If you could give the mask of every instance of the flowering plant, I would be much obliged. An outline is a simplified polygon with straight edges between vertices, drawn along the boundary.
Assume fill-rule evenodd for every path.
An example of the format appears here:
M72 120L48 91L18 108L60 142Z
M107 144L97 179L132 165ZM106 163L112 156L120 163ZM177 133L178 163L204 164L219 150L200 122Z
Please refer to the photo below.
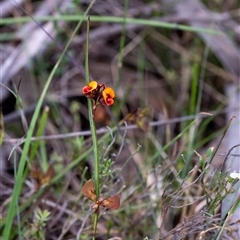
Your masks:
M95 81L91 81L88 85L83 87L82 91L85 96L93 100L94 104L93 105L93 114L96 109L97 105L100 104L107 106L110 106L114 104L115 93L113 89L109 87L105 87L107 86L104 84L99 84Z

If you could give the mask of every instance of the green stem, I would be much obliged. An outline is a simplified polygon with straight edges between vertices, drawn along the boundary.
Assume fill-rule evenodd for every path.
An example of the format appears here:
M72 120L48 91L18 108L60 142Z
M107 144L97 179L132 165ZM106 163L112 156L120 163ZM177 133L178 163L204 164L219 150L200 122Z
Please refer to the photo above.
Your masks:
M97 198L98 200L99 196L99 164L100 166L99 160L98 141L97 139L96 128L94 121L93 108L93 104L91 100L91 99L88 98L88 107L89 117L90 127L92 135L93 148L94 156L94 181ZM88 85L89 81L89 72L88 57L89 37L89 33L90 17L88 18L87 27L87 31L86 48L85 67L86 84Z
M100 212L98 212L94 214L93 227L94 225L93 230L93 235L92 240L95 240L97 228L99 213Z
M224 230L226 229L226 226L232 216L237 209L238 208L240 207L240 194L238 197L231 208L230 209L228 213L228 215L226 219L225 220L220 232L219 233L216 239L216 240L220 240Z
M218 35L223 35L225 34L221 32L210 28L207 28L209 29L197 27L193 27L186 25L165 22L157 20L140 19L132 18L128 18L124 19L123 17L105 16L91 16L91 21L94 22L98 22L119 23L125 23L123 22L146 26L158 27L172 29L177 29L185 31L196 32L200 32ZM49 21L57 21L61 20L68 21L87 21L87 16L85 15L60 15L58 16L46 16L36 17L35 19L38 21L44 22ZM12 18L2 18L1 21L1 25L7 25L15 23L21 23L30 22L32 18L28 17L16 17Z
M96 131L96 127L94 122L93 105L92 101L88 97L88 107L89 117L90 127L92 135L93 150L94 156L94 182L97 199L99 199L100 192L99 175L99 168L100 164L99 160L98 141ZM88 86L89 80L89 61L88 57L89 51L88 53L89 43L89 35L90 21L90 17L88 17L87 28L86 50L85 63L85 69L86 83ZM97 212L94 216L93 229L93 235L92 239L94 240L96 235L98 220L98 214Z

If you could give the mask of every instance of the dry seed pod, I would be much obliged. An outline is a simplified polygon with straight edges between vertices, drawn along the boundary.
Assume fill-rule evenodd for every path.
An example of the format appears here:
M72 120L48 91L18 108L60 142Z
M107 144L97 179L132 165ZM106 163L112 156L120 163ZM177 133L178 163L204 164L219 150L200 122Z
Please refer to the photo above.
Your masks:
M82 194L89 199L94 202L94 205L92 207L96 213L98 212L100 205L109 209L116 210L120 207L120 195L118 194L111 196L107 198L101 197L97 200L97 198L93 181L91 179L87 181L82 188Z

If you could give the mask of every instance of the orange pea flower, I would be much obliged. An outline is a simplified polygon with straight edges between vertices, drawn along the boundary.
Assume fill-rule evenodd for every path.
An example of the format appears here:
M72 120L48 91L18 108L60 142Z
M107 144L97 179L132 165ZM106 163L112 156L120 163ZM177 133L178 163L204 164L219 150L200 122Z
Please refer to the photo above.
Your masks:
M96 81L92 81L87 85L89 86L84 86L82 90L84 95L86 95L90 94L90 93L98 88L98 83Z
M101 100L100 100L103 105L105 105L110 106L114 104L114 102L113 98L115 97L115 93L113 89L109 87L105 88L102 92L102 96Z
M98 105L100 104L108 106L110 106L114 104L114 100L115 94L114 90L112 88L108 87L107 88L105 84L99 84L95 81L91 81L88 85L83 87L82 91L84 95L92 100L93 100L92 110L93 116L95 116L95 112Z

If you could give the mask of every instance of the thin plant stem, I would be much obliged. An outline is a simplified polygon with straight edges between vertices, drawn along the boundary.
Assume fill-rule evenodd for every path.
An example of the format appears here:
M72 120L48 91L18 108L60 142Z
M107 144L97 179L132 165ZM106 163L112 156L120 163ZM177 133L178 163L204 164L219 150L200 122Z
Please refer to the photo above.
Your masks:
M226 218L220 232L219 233L216 239L216 240L220 240L224 230L226 229L226 226L232 216L237 209L238 208L240 207L240 194L238 197L231 208L230 209Z
M96 212L94 215L93 224L93 235L92 240L95 240L97 228L99 213L100 212Z
M99 199L100 192L99 181L99 167L100 165L99 158L98 141L96 131L96 127L94 122L93 105L92 100L88 98L88 108L89 116L90 128L92 135L93 150L94 156L94 182L97 199ZM87 23L87 30L86 47L85 66L85 74L86 82L87 86L89 82L89 61L88 57L89 51L88 53L89 43L89 34L90 22L90 18L89 16ZM97 228L98 218L98 213L94 213L93 227L93 231L94 231L92 239L94 240L95 238Z
M17 217L18 227L18 231L19 239L22 240L22 236L21 225L20 212L17 200L16 202L16 211ZM16 152L14 152L14 176L15 180L17 176L16 177L17 169L17 162L16 157L17 159Z
M88 108L89 116L90 128L92 136L93 147L94 157L94 181L97 198L99 198L99 157L98 144L96 131L96 127L94 121L93 108L93 104L91 100L92 99L88 99ZM89 82L89 75L88 56L89 38L89 32L90 16L89 19L87 26L87 31L86 48L85 67L86 80L86 84L90 83Z
M124 20L124 18L122 17L106 16L91 16L91 22L98 22L119 23L124 23L124 21L126 21L127 24L134 24L146 26L158 27L170 29L177 29L185 31L206 33L218 35L223 35L223 33L219 31L209 28L209 29L197 27L193 27L186 25L165 22L157 20L140 19L132 18L127 18ZM34 18L38 21L44 22L49 21L57 21L61 20L68 21L87 21L88 16L84 15L61 15L57 16L41 16ZM12 18L2 18L1 20L1 24L7 25L15 23L21 23L30 22L32 18L28 17L16 17Z

